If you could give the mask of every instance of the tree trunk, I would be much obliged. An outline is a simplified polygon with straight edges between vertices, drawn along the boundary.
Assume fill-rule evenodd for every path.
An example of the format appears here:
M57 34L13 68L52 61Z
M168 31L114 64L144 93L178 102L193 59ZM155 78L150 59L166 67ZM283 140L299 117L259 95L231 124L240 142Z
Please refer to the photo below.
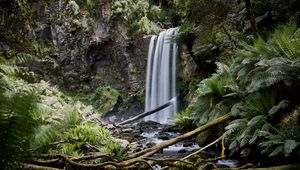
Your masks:
M257 37L261 37L261 34L258 28L257 24L255 20L255 16L252 5L251 4L250 0L245 0L245 5L248 15L251 26L251 27L253 31Z

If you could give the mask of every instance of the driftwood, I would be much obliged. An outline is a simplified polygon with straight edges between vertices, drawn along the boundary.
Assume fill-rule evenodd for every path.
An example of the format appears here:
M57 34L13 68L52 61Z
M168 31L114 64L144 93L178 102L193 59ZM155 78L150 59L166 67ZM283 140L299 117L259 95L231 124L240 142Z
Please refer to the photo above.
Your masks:
M134 117L124 121L118 124L118 125L122 125L127 124L140 119L147 116L157 112L168 107L169 106L173 104L173 100L177 97L175 97L173 98L166 103L160 106L155 109L142 113Z
M147 149L141 151L133 154L129 156L129 158L142 157L148 157L156 153L162 149L171 145L175 144L188 138L190 138L214 126L224 122L232 118L234 116L230 113L227 113L227 114L212 121L207 123L204 125L199 127L194 130L179 136L175 138L169 140L160 144Z

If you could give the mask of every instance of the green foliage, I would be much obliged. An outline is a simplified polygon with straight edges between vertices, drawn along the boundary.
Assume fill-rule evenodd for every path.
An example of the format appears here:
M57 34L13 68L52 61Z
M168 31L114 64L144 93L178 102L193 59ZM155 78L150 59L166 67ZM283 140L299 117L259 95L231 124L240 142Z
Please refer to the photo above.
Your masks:
M59 152L63 154L69 155L76 156L82 155L90 151L100 151L104 148L109 148L115 146L119 146L119 143L114 142L110 135L108 130L95 123L86 122L78 112L74 112L74 110L70 110L69 115L64 117L61 121L55 121L47 125L42 126L36 130L36 134L31 146L33 150L42 153L47 153L51 152L55 153ZM109 153L116 154L120 154L121 150L121 145L117 150L113 150L113 152L108 152L109 150L106 151Z
M107 129L103 128L98 125L94 123L82 123L64 134L65 138L70 141L73 139L75 139L82 142L86 142L91 144L94 145L98 144L99 142L107 140L108 137L109 139L109 132Z
M113 155L109 158L113 161L121 161L125 159L126 159L127 155L126 149L123 148L120 143L117 143L112 140L108 140L106 144L100 149L101 152L106 153L112 154Z
M58 141L61 137L61 133L55 128L51 125L43 125L41 126L35 130L35 135L33 141L32 143L31 141L31 148L32 148L37 151L37 150L43 153L47 153L47 151L51 148L55 141Z
M66 128L71 128L77 126L80 121L79 113L78 113L77 109L73 106L69 112L67 112L64 116L63 120L63 124L64 124Z
M98 118L99 115L95 112L92 106L87 106L78 101L76 102L62 93L54 87L52 87L46 82L43 81L33 85L38 91L36 92L41 95L41 102L39 107L43 114L40 115L40 119L43 120L44 125L43 125L35 130L35 138L32 140L31 145L32 150L39 153L60 153L68 155L77 156L83 155L88 152L95 151L101 151L102 147L106 147L108 148L119 145L118 143L114 142L108 130L99 125ZM113 150L112 155L123 155L124 149L119 149ZM106 93L111 94L106 91L105 92L101 91L101 93L94 96L96 98L106 94Z
M194 116L194 122L197 125L201 125L206 123L217 118L230 111L231 107L236 103L239 98L239 88L237 84L233 78L229 73L229 67L221 63L218 63L218 68L217 73L210 78L202 80L199 84L199 88L197 90L198 96L195 103L193 104Z
M299 53L300 43L299 30L293 22L286 25L278 27L266 42L262 39L258 39L253 45L245 45L244 49L238 51L239 57L236 61L231 72L236 75L237 79L243 83L247 85L246 90L251 93L259 90L273 85L281 81L290 81L299 79Z
M253 45L249 45L245 44L244 49L239 51L238 55L245 57L264 57L269 58L280 57L284 58L293 59L298 58L300 55L299 49L300 47L300 31L295 22L291 21L290 22L289 24L282 25L277 27L273 33L272 33L267 41L261 40L263 39L258 39Z
M299 88L299 48L299 30L293 22L283 26L279 26L271 35L267 41L260 39L256 41L253 45L246 45L237 53L238 57L234 59L234 63L230 67L223 64L217 63L218 71L209 78L202 80L198 86L196 102L193 105L192 110L194 122L198 126L214 119L225 113L230 112L237 117L226 126L226 143L231 155L235 154L242 150L247 148L258 149L262 149L262 154L267 154L272 158L280 158L283 156L289 157L299 149L299 135L294 135L299 133L299 123L297 115L292 116L288 116L290 121L283 121L286 123L280 123L279 117L285 117L287 106L292 107L299 104L297 99L291 96L297 95L289 93L298 93L297 88ZM288 94L283 94L281 89L288 89ZM294 119L294 122L289 122Z
M283 157L290 157L294 150L295 151L299 151L300 141L300 129L298 121L299 121L299 108L298 108L291 114L286 116L283 120L278 130L270 132L266 131L263 130L259 132L260 136L264 138L265 140L258 145L263 148L262 153L263 154L268 154L268 156L274 158L279 159Z
M100 113L106 113L111 110L112 110L114 105L116 104L118 99L120 95L118 91L114 89L109 86L105 86L107 87L98 87L90 97L90 98L89 102L94 104L95 108L97 108Z
M98 1L100 0L75 0L76 4L78 4L78 5L82 10L86 10L87 11L93 15L94 15L94 16L98 14L99 6L101 2Z
M132 35L136 34L137 29L139 33L146 34L157 33L160 29L160 28L156 22L155 24L154 18L156 17L156 14L151 14L149 2L145 0L113 0L111 3L111 17L114 19L120 19L120 18L126 22L129 26L129 31ZM153 19L149 19L149 17L152 17Z
M186 130L190 130L194 128L195 127L193 123L194 119L193 110L190 108L188 108L182 111L177 114L176 115L176 116L175 122L176 124L180 129L182 131Z
M1 137L0 146L0 165L2 169L9 169L18 166L21 162L26 161L30 152L29 149L29 142L33 136L34 132L34 128L38 125L38 120L34 117L37 110L37 104L38 100L37 96L32 88L22 81L11 78L0 72L0 139Z
M261 130L267 131L272 127L267 121L273 120L271 116L270 118L269 112L275 104L275 96L273 92L269 90L263 91L247 96L247 100L241 103L238 103L238 106L233 110L234 114L239 114L241 118L235 120L229 123L229 124L225 129L227 130L226 133L228 139L227 142L229 142L229 150L231 151L231 155L239 151L244 147L249 145L253 145L258 142L259 134Z

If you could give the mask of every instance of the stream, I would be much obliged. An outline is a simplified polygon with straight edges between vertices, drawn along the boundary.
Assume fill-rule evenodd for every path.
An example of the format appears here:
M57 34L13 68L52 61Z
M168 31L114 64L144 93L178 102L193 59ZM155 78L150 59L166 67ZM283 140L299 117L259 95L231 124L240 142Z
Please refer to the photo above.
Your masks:
M119 138L126 140L130 143L129 146L129 154L157 145L168 140L176 137L182 134L173 130L170 125L161 124L151 121L141 122L128 125L122 126L122 128L118 128L114 129L113 135ZM182 158L202 148L196 143L190 139L191 140L185 140L165 148L160 152L153 155L153 157L162 158ZM218 167L231 168L239 167L239 163L237 160L225 159L217 159L216 161L210 162ZM201 158L205 159L214 158L220 156L220 151L217 151L216 147L212 146L212 147L205 150L199 154L198 154L197 158ZM155 167L156 169L160 169L160 167ZM194 157L194 161L198 161Z

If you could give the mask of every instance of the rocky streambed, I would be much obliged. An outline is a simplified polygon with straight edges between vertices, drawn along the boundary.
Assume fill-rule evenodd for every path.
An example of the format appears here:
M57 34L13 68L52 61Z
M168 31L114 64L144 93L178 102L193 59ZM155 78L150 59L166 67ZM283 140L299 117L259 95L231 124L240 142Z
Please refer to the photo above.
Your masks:
M116 126L109 124L106 126L111 130L112 134L122 145L128 149L128 153L130 154L152 147L160 144L163 142L181 135L181 133L179 132L171 125L160 124L152 121L141 121L135 123L129 124L122 126ZM202 148L195 142L191 139L188 139L167 147L161 151L153 155L152 157L157 158L183 158ZM220 148L219 144L217 144L188 159L195 163L201 158L201 160L212 160L204 164L215 167L226 167L233 168L239 166L239 162L235 160L224 159L220 158ZM162 167L156 167L156 169L160 169Z

